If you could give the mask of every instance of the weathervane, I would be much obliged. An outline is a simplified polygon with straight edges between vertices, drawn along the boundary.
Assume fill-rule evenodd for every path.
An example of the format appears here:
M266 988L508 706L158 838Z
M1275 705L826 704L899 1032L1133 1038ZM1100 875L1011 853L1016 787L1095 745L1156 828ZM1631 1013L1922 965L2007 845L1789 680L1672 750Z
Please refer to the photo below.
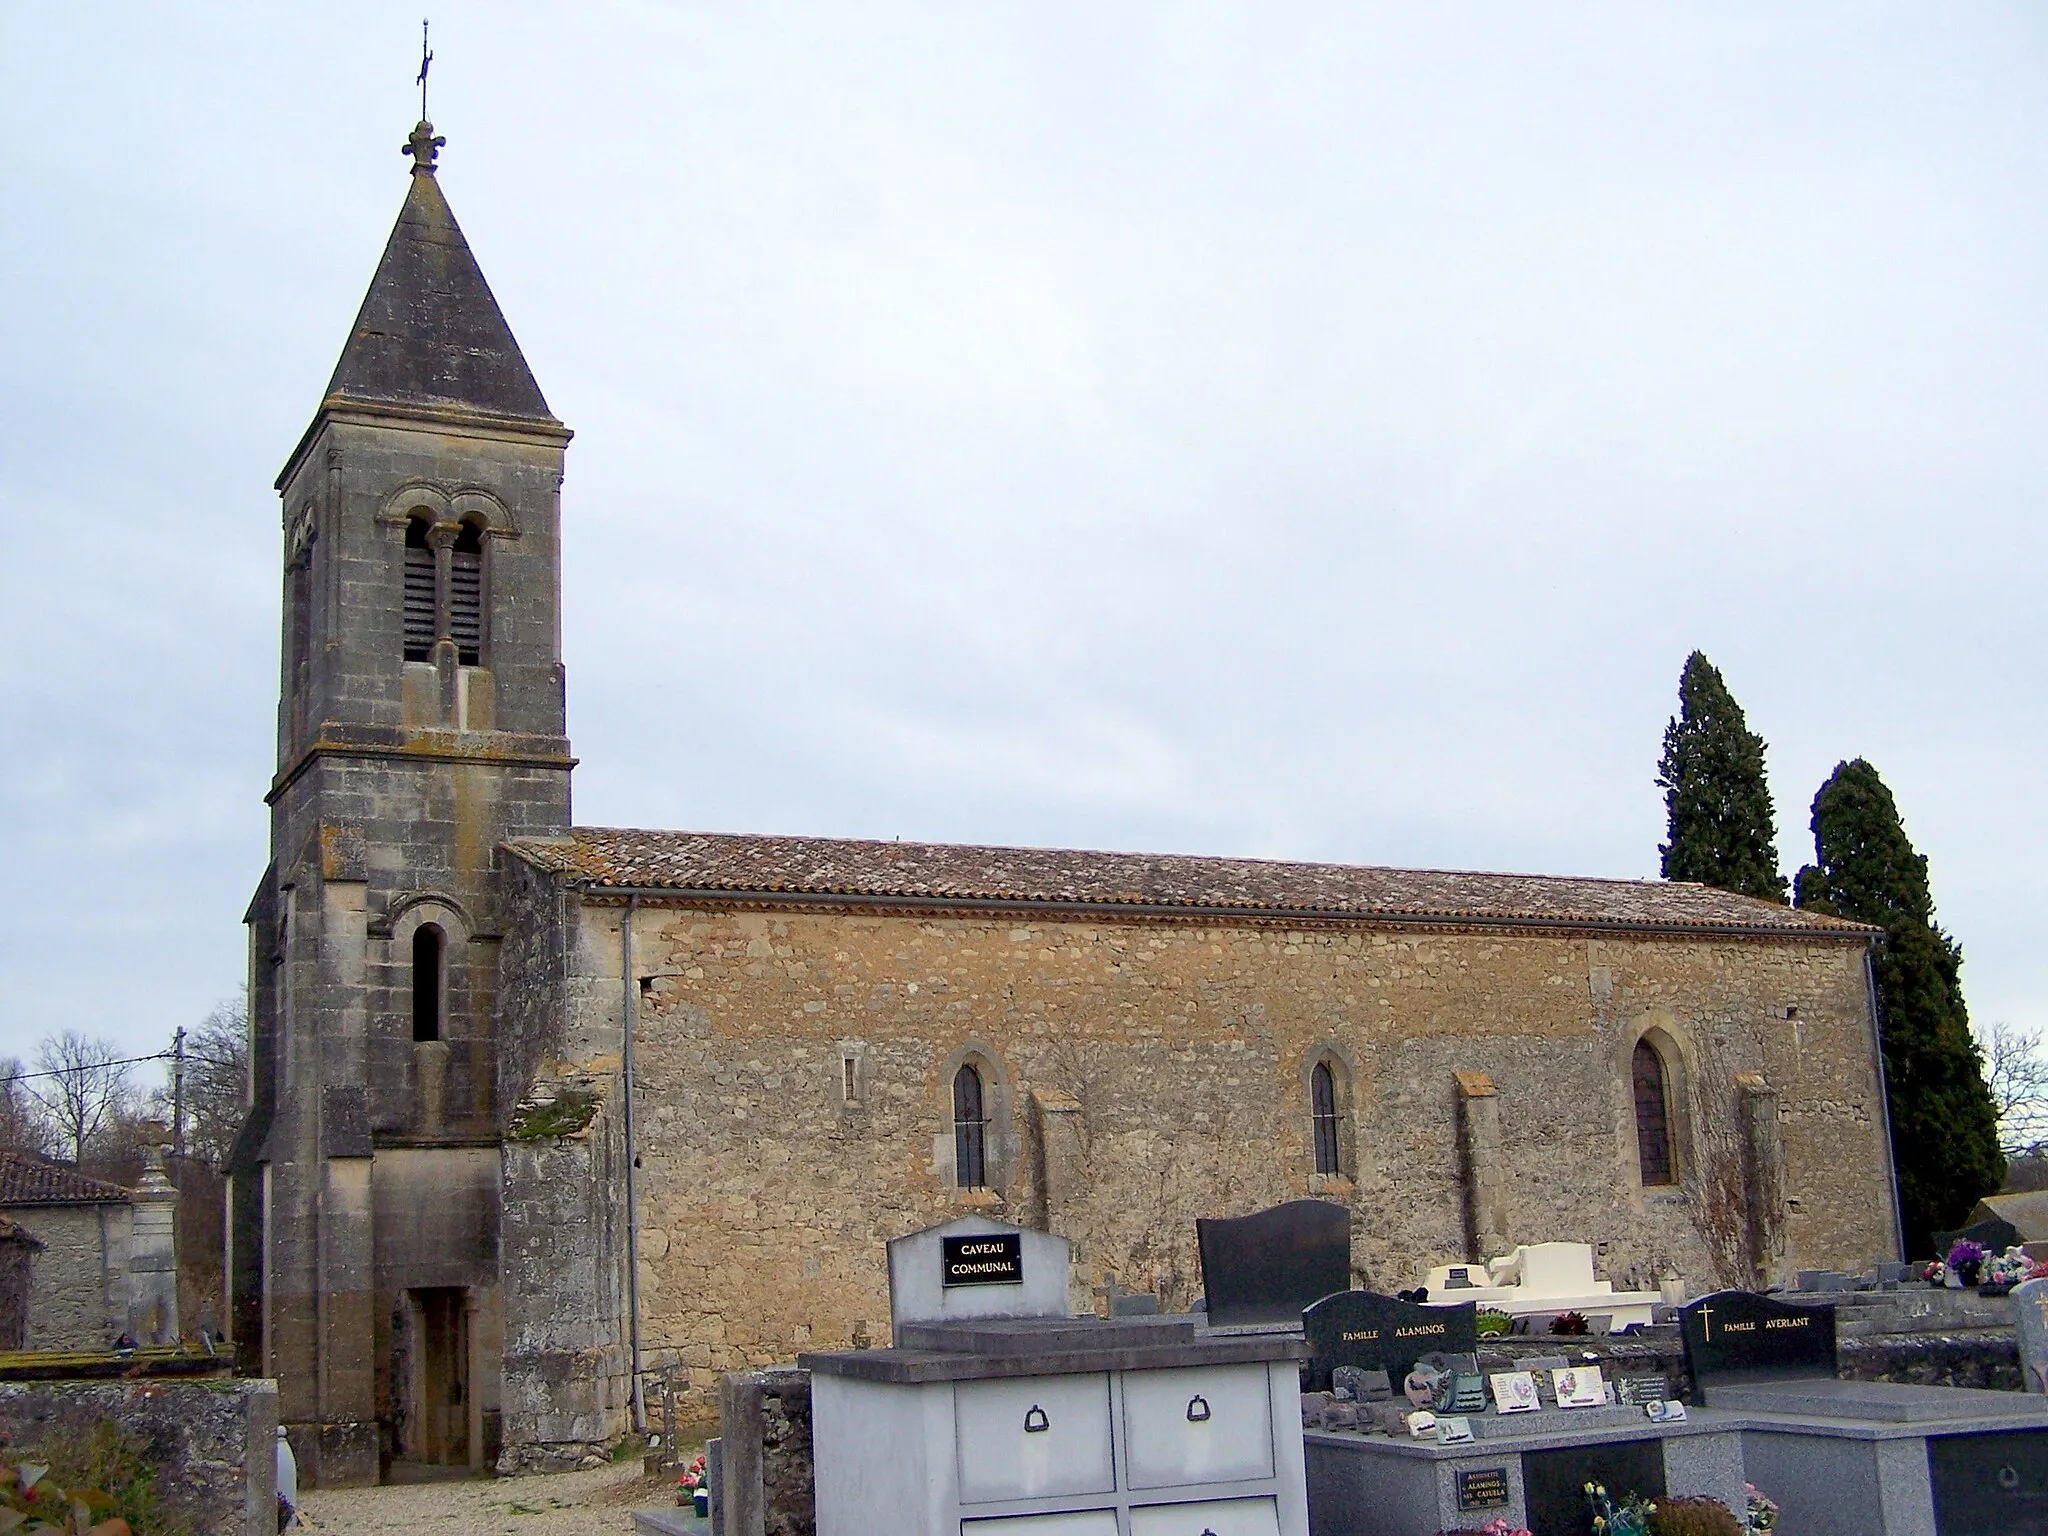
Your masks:
M434 136L427 112L427 80L433 56L428 44L428 20L422 19L422 61L417 80L421 90L421 119L404 147L404 151L413 157L416 171L433 174L438 151L445 142L444 138Z
M421 119L425 122L429 117L427 106L427 86L429 70L433 57L428 45L428 19L422 18L422 62L417 78L421 91Z

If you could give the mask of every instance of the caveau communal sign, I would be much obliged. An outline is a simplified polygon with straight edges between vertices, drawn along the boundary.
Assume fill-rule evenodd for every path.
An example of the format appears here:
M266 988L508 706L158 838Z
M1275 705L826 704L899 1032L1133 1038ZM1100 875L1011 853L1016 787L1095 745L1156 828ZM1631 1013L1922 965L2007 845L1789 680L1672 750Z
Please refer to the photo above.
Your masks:
M1023 1284L1021 1234L1007 1233L942 1238L942 1280L945 1287L993 1284Z

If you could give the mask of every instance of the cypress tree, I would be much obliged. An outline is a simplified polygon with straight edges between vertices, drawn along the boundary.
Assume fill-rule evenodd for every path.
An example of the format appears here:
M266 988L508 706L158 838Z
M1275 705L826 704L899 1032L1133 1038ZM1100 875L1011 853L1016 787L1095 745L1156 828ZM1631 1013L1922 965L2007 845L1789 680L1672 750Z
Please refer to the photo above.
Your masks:
M1660 846L1664 879L1688 880L1783 904L1788 893L1775 846L1774 806L1765 775L1763 738L1747 729L1745 716L1716 668L1697 650L1686 659L1680 682L1681 713L1667 724L1657 782L1666 792L1669 842Z
M1874 959L1901 1212L1909 1254L1931 1253L1933 1232L1960 1227L1978 1198L1999 1188L2006 1168L1997 1133L1997 1114L1969 1025L1960 983L1961 949L1935 921L1926 863L1904 831L1893 797L1872 765L1860 759L1839 764L1814 797L1812 819L1817 863L1799 871L1795 898L1800 908L1882 926L1887 934Z

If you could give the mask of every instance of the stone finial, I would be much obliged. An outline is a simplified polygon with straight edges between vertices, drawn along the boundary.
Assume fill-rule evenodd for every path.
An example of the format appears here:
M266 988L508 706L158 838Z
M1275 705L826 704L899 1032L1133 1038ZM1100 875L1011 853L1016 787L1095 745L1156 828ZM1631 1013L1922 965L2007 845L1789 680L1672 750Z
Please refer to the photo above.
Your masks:
M445 145L445 137L434 135L432 123L423 118L418 123L401 151L412 155L415 173L434 174L437 168L435 163L440 149Z

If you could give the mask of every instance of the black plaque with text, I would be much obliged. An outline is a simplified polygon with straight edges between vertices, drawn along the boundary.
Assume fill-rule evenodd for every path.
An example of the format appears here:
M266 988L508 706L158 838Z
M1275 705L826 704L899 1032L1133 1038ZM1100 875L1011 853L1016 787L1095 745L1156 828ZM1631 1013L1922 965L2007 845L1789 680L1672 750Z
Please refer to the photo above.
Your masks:
M1320 1298L1346 1289L1350 1282L1350 1209L1332 1202L1302 1199L1237 1219L1197 1219L1197 1237L1210 1325L1301 1324L1303 1311Z
M944 1287L998 1284L1022 1284L1022 1237L1016 1233L997 1233L942 1238L942 1283Z
M1458 1471L1455 1475L1455 1492L1457 1507L1461 1513L1508 1507L1510 1500L1510 1485L1506 1466Z
M1477 1349L1476 1306L1469 1302L1446 1306L1421 1306L1367 1291L1341 1291L1318 1301L1302 1315L1309 1352L1307 1390L1330 1390L1332 1370L1343 1365L1386 1371L1397 1389L1421 1356L1436 1353L1469 1355Z
M1797 1306L1747 1291L1722 1291L1681 1308L1680 1321L1686 1363L1697 1399L1711 1403L1706 1394L1715 1383L1728 1385L1836 1377L1836 1319L1833 1305Z

